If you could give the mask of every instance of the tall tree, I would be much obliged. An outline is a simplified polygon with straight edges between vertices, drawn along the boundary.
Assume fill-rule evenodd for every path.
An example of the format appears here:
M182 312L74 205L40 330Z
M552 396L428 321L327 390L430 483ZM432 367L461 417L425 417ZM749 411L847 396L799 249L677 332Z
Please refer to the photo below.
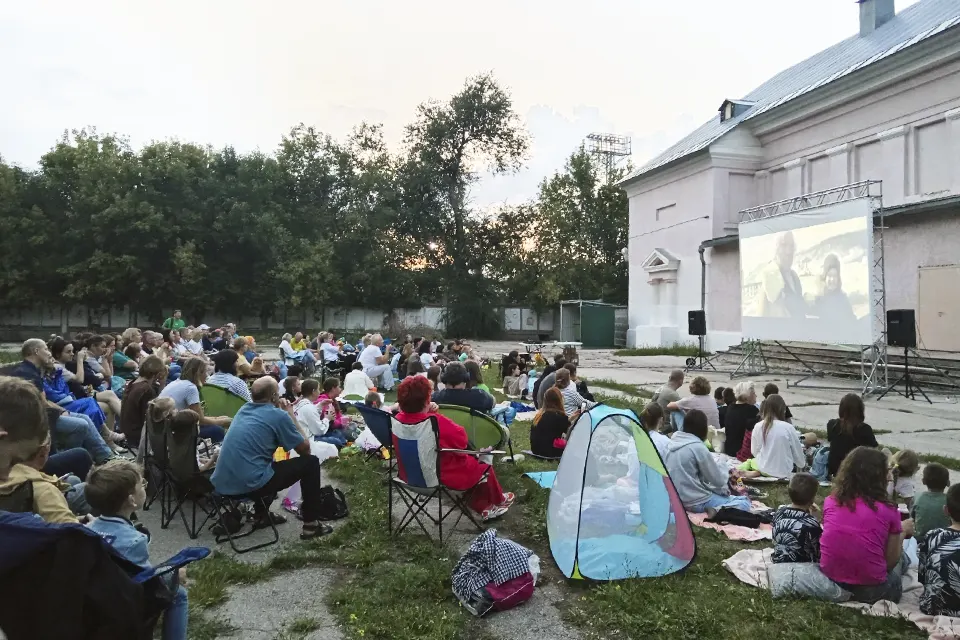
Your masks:
M468 199L469 188L479 179L480 170L485 169L495 175L518 170L528 150L529 141L507 91L499 85L490 73L467 79L462 90L445 102L428 102L419 106L416 121L407 127L406 138L408 153L405 175L410 179L409 190L425 205L416 214L420 219L416 226L434 236L429 242L443 246L440 254L449 260L450 271L444 278L448 295L454 294L448 301L448 328L455 333L477 331L475 308L462 288L478 276L470 264L471 251L468 237L470 213Z

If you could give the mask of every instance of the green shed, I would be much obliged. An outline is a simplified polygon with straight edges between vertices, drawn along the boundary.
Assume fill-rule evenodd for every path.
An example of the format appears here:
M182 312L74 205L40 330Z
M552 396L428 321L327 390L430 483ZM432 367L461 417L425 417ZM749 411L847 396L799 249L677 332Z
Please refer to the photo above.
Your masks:
M560 342L580 342L584 348L613 348L615 344L616 313L617 305L592 300L568 300L560 302Z

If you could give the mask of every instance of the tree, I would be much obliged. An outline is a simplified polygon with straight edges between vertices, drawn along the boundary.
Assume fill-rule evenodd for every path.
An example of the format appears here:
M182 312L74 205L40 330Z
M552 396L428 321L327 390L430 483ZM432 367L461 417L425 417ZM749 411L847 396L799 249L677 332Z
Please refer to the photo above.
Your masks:
M621 251L627 245L629 222L627 197L622 190L604 179L604 173L589 154L582 147L570 156L564 169L541 183L535 217L541 238L550 237L549 250L538 249L546 262L541 266L556 277L562 298L602 299L609 302L626 303L628 288L627 264Z
M470 259L468 190L479 178L479 170L484 167L494 175L518 170L528 150L528 139L513 108L511 97L489 73L467 80L462 90L445 102L429 102L419 106L416 121L407 127L406 138L408 156L403 175L409 179L408 192L424 204L412 213L418 219L411 227L430 236L430 243L443 246L440 253L449 263L450 270L443 274L448 295L457 291L448 301L450 331L480 330L475 305L458 303L471 298L459 294L467 282L475 282L477 273L471 274Z

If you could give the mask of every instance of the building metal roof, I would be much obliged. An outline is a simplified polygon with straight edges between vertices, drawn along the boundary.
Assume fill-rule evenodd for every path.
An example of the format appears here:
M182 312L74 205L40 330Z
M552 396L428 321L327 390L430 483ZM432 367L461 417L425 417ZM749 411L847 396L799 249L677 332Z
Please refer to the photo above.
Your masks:
M645 165L623 179L620 184L629 182L645 174L704 149L743 122L780 106L792 100L908 48L933 36L960 25L960 2L956 0L922 0L897 14L893 19L866 36L855 35L778 74L736 102L756 102L753 107L737 117L721 122L717 115Z

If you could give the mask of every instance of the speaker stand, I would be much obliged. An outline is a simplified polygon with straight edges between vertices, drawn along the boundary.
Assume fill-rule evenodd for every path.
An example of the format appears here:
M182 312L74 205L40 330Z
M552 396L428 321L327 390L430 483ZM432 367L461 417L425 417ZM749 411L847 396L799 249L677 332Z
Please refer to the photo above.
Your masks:
M714 371L718 371L712 360L718 357L720 354L707 355L704 350L705 337L701 335L698 338L698 353L696 357L687 358L685 362L686 366L684 370L686 372L694 370L704 371L708 367Z
M917 360L922 359L914 348L904 347L904 374L878 396L877 400L879 401L892 390L906 399L916 400L916 394L918 391L929 404L933 404L930 399L920 385L913 381L910 372L910 363L909 358L911 351ZM902 385L902 390L896 388Z

